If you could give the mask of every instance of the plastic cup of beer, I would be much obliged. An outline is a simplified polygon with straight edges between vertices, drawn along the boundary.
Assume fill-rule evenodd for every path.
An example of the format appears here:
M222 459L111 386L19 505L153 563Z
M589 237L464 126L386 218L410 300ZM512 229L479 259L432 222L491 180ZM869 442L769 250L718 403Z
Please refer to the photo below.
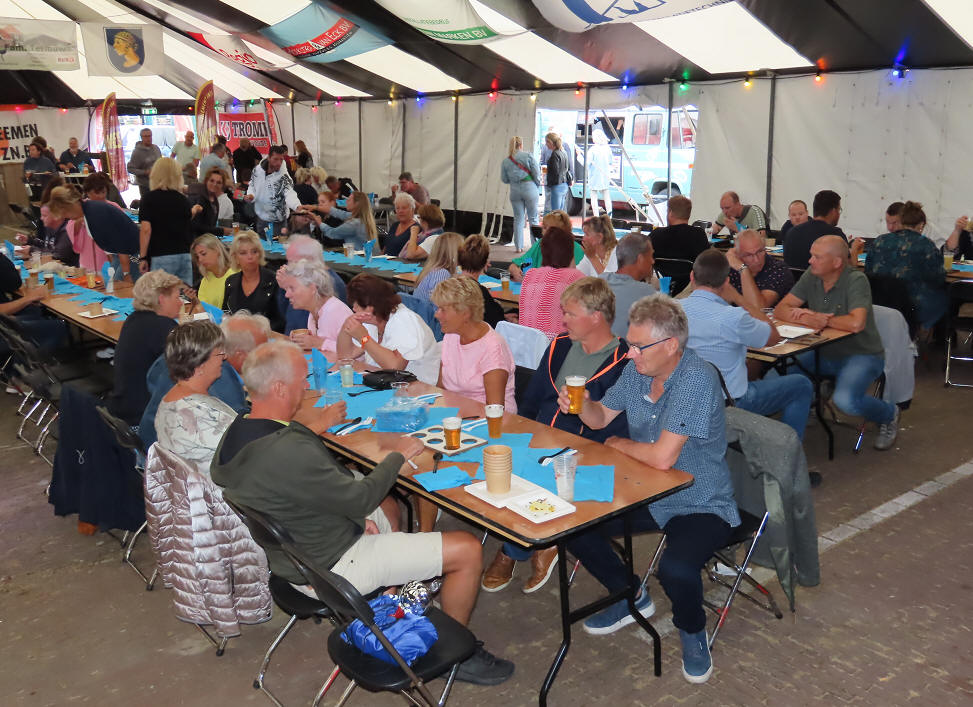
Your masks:
M497 439L502 436L503 422L504 406L499 404L491 404L485 406L485 415L488 426L488 436L493 439Z
M232 225L232 235L235 237L239 234L240 230L240 223L238 222L233 222Z
M350 242L345 242L343 245L343 250L345 257L352 257L354 254L355 247L354 243Z
M568 414L582 414L585 386L587 379L583 376L567 376L565 382L569 397L569 405Z
M954 259L954 255L952 253L948 253L943 255L944 261L944 270L948 271L952 270L953 266Z
M103 314L103 306L101 302L93 302L88 305L88 312L90 316L99 316Z
M512 469L512 449L504 445L491 445L484 448L483 455L483 462L484 474L486 482L487 492L494 495L502 495L510 492Z
M342 359L339 363L339 367L341 386L346 388L354 386L354 371L353 364L351 359Z
M510 291L510 276L505 274L501 278L501 286L503 291Z
M30 272L27 279L27 286L32 288L39 286L39 276L37 272Z
M53 294L55 286L54 278L54 274L48 274L45 280L45 285L48 291Z
M443 419L442 425L444 430L445 449L449 450L457 450L460 446L461 428L462 420L458 417L448 417Z
M47 253L43 253L40 257L41 264L46 264L52 262L53 258L52 254Z
M558 456L554 458L553 463L557 494L562 499L570 502L574 500L575 481L577 465L577 455L573 451Z
M94 272L86 272L86 282L88 288L93 289L96 287L96 276Z

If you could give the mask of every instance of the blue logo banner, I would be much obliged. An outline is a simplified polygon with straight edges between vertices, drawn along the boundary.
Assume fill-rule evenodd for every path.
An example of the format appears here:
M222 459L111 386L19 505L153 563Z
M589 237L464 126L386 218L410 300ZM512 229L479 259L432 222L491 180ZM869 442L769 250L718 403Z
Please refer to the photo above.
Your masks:
M285 20L259 31L265 36L297 59L320 63L327 63L346 59L391 44L389 40L361 20L341 14L317 4L312 4Z

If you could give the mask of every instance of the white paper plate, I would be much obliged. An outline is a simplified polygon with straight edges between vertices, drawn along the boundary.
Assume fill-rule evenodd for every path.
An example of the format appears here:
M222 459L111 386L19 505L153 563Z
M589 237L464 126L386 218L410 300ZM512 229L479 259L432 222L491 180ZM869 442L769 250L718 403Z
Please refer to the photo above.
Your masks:
M789 339L798 337L814 333L815 330L810 328L788 325L777 325L777 331L781 337Z
M535 523L541 523L575 512L576 506L543 489L536 492L530 492L508 501L505 507Z
M119 311L108 308L103 308L102 313L97 315L93 315L86 311L80 312L79 316L86 318L91 319L118 314Z
M465 490L472 495L498 508L505 507L509 501L527 494L546 493L544 489L516 475L511 475L511 487L509 493L498 495L490 494L487 489L485 480L464 486Z
M494 282L490 281L479 283L484 287L488 289L494 289L501 288L501 283Z

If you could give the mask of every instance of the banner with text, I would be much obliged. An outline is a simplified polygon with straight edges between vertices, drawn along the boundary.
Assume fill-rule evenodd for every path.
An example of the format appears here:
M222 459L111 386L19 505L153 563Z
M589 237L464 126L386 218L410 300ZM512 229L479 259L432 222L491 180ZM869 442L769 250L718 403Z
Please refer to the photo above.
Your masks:
M211 80L203 84L198 91L194 110L196 117L196 139L202 155L207 154L216 142L217 134L217 119L215 107L215 94L213 81Z
M260 30L262 34L296 58L317 63L327 63L341 60L388 45L389 41L360 20L343 16L318 4L312 4L291 17L270 27Z
M377 0L378 4L430 38L446 43L479 44L498 37L506 33L491 27L477 12L468 0L439 0L435 3L420 4L410 0Z
M119 24L93 23L83 22L81 28L88 71L90 76L113 76L128 75L139 76L164 74L165 62L162 28L157 25L139 24L133 25Z
M102 167L107 170L112 181L121 192L129 189L127 167L121 137L115 93L111 93L102 104L98 112L101 118L105 150L107 157L107 164Z
M77 70L79 66L78 49L74 22L67 21L29 20L10 18L0 18L0 70Z
M272 101L268 101L264 98L263 104L269 130L269 134L272 145L280 144L276 118Z
M544 17L553 25L569 32L583 32L593 27L610 23L627 23L654 20L694 12L729 3L735 0L533 0L535 5Z
M218 133L227 138L228 149L232 152L239 147L241 138L247 138L253 147L257 149L262 155L266 156L272 143L265 113L218 113Z
M225 57L249 69L264 71L274 71L273 67L259 60L251 49L238 37L231 35L217 35L189 32L190 36L200 43Z

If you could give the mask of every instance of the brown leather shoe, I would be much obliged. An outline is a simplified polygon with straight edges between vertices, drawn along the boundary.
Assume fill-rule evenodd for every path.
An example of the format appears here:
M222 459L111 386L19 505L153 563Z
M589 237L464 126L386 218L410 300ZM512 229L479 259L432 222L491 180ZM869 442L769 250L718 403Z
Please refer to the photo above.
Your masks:
M526 594L539 590L547 582L553 571L557 563L558 557L557 546L546 548L546 549L534 551L531 556L530 560L532 568L532 575L528 581L524 586L522 591Z
M481 582L481 588L487 592L498 592L507 587L512 580L513 572L515 564L515 560L509 557L500 549L493 561L484 573Z

